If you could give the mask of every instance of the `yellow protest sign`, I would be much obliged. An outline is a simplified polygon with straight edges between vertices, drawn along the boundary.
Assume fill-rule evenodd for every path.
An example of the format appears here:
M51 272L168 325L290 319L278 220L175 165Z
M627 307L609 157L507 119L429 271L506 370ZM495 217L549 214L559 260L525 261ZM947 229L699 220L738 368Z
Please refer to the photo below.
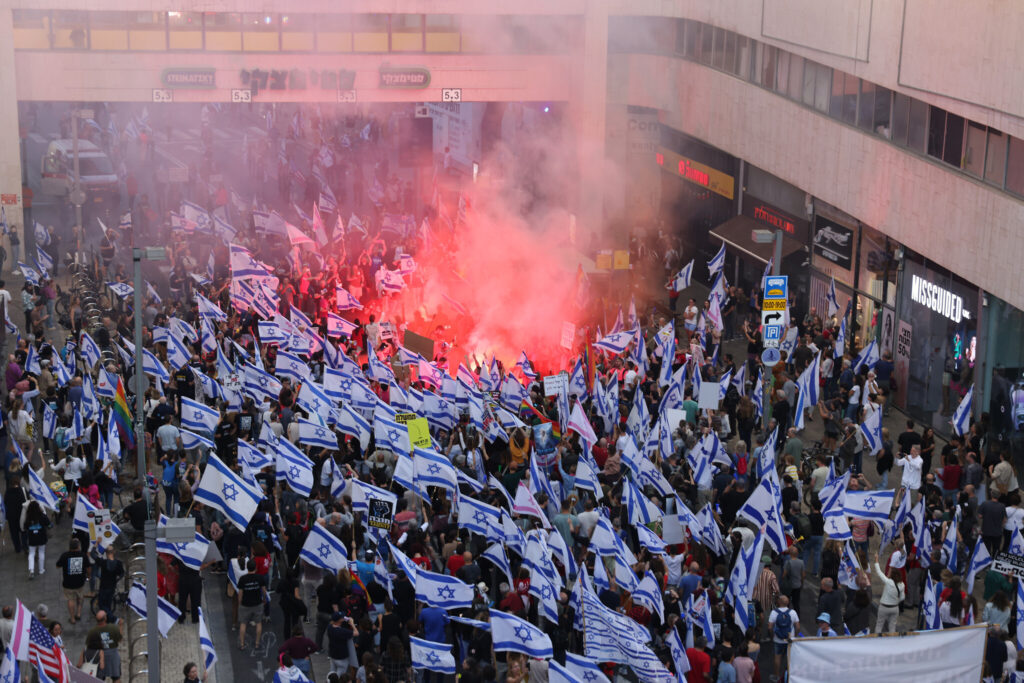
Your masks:
M424 448L430 447L432 443L429 431L429 424L427 419L417 417L405 423L409 434L410 443L413 447Z

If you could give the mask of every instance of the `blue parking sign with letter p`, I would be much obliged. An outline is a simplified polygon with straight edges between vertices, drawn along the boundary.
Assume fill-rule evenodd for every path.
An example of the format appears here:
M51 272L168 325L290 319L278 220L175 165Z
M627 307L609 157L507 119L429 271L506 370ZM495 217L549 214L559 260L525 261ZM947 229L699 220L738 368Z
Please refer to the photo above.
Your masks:
M766 325L764 331L764 337L765 341L781 341L782 335L782 325Z

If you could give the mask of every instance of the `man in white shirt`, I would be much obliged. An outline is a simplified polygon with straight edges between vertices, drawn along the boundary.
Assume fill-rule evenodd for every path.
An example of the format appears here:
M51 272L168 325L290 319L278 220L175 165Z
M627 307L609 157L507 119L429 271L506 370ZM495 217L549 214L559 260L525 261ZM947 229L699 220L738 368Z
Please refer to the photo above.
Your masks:
M923 464L923 460L920 454L920 444L916 444L911 447L911 451L906 457L899 457L895 459L895 464L903 467L902 485L911 491L917 493L921 486L921 479Z
M10 315L10 304L12 297L10 293L6 288L5 282L2 280L0 280L0 299L3 303L5 312L6 312L9 318Z

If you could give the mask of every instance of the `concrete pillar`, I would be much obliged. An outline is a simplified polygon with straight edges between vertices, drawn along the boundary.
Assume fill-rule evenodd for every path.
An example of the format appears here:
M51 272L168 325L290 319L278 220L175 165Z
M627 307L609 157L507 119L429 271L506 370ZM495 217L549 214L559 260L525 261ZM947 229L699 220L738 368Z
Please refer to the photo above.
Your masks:
M4 208L8 225L16 224L20 229L23 225L21 198L22 185L21 150L15 69L13 26L13 10L4 7L0 12L0 94L0 166L0 193L18 195L18 205L9 205Z
M578 244L585 245L589 244L590 235L600 231L604 217L604 186L607 181L605 151L607 106L608 12L605 0L588 0L583 17L582 51L579 76L580 89L575 119L578 123L579 187L578 212Z

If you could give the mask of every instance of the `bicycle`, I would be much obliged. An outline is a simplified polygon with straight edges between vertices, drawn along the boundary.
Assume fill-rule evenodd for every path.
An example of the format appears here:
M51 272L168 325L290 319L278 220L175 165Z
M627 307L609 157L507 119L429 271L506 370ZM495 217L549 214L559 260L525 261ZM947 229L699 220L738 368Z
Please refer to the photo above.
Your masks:
M128 595L128 591L116 590L111 600L111 608L108 612L108 620L111 624L115 621L114 617L117 610L120 605L125 605L127 608ZM90 600L89 604L91 613L95 616L100 611L99 596L98 591Z

